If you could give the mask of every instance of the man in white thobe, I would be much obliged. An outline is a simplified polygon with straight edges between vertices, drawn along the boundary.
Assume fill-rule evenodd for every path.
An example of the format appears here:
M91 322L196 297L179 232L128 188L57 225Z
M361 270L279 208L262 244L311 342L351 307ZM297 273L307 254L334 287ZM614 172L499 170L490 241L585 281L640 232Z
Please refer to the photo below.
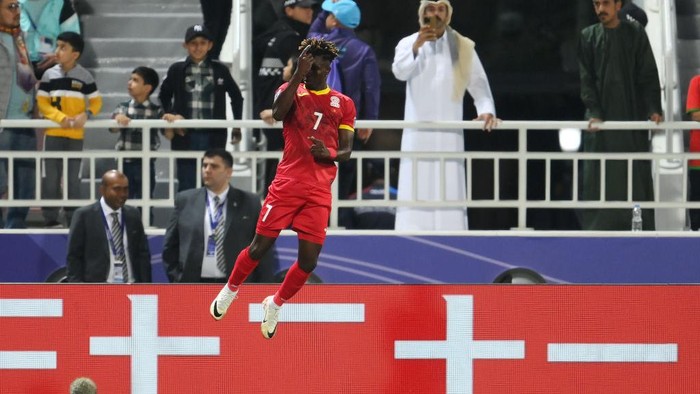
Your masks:
M468 91L474 100L478 116L475 120L484 120L484 130L489 131L496 126L495 107L486 74L474 49L475 43L449 27L453 9L449 0L423 1L419 6L419 31L401 40L396 47L392 70L396 78L406 83L405 121L462 121L464 92ZM423 201L466 201L466 179L464 159L444 160L445 173L444 184L440 185L440 159L418 159L414 165L413 160L404 157L400 162L398 200ZM397 208L395 230L468 230L466 204L459 207L401 207ZM405 152L462 152L464 148L464 131L460 129L416 129L408 128L403 130L401 149ZM417 176L414 185L414 170ZM444 187L444 197L440 194Z

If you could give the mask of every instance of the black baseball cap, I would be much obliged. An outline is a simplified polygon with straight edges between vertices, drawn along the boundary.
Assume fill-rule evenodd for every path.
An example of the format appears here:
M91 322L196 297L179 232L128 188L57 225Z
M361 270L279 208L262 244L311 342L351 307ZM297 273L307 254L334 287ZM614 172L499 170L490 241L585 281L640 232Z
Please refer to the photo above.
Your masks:
M212 41L211 35L206 27L202 25L197 24L189 27L186 32L185 37L185 41L186 43L192 40L197 37L202 37L210 41Z
M310 8L316 5L317 4L315 0L285 0L284 3L284 7L301 7Z

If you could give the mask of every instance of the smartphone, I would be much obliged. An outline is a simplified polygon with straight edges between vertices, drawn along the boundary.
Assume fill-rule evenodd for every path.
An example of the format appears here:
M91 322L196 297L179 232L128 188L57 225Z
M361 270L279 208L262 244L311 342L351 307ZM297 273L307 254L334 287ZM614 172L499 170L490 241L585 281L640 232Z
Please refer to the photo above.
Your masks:
M435 29L437 26L437 16L435 15L430 15L432 16L428 16L424 17L423 21L425 25L431 27L429 28Z

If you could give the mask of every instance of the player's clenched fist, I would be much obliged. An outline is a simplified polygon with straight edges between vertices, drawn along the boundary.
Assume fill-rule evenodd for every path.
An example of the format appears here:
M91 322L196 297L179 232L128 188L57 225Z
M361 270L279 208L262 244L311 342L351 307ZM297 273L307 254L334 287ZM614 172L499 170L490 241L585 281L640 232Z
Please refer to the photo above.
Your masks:
M331 159L330 153L322 140L320 140L310 135L309 139L313 142L310 149L311 154L317 159Z

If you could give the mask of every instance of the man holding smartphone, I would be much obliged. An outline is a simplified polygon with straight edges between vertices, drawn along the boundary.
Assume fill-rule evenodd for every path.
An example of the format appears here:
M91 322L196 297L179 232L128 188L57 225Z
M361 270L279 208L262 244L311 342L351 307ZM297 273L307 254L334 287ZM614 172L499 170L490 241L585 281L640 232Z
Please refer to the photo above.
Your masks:
M396 78L406 83L405 121L463 121L463 103L465 90L473 97L478 116L475 120L484 121L483 129L489 131L497 126L495 106L486 74L475 50L475 43L451 28L452 6L449 0L429 1L423 0L420 4L418 13L420 30L401 40L396 47L392 70ZM466 180L464 159L444 160L445 182L441 185L439 174L441 167L440 159L422 159L414 166L411 159L403 158L400 165L398 200L435 201L435 207L398 207L395 230L468 230L466 207L438 208L444 191L444 200L460 201L466 199ZM460 129L416 129L408 128L403 130L401 151L442 152L458 152L464 149L464 132ZM413 171L417 171L417 183L413 183Z

